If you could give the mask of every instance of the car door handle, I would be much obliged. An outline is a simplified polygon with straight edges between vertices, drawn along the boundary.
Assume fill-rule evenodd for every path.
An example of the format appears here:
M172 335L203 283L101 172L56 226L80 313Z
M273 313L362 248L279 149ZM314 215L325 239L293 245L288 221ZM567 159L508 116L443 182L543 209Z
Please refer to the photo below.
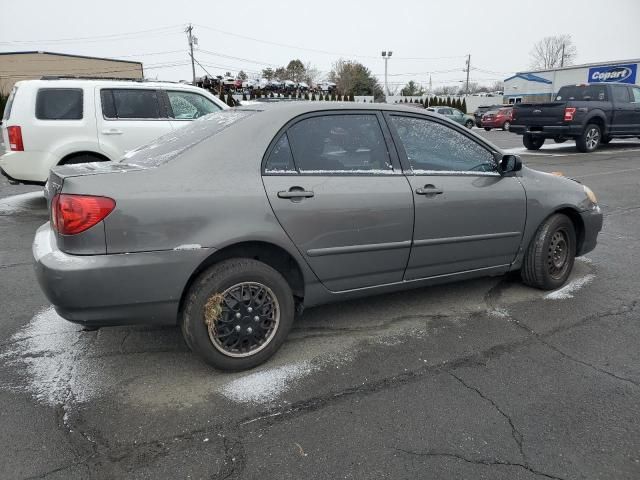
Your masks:
M288 191L280 191L276 194L279 198L288 199L305 198L309 198L314 197L314 191L307 191L300 189L295 189L293 188Z
M105 135L119 135L123 134L123 132L122 130L114 129L110 129L106 130L102 130L102 132L101 133Z
M436 195L441 194L443 193L443 189L435 187L434 185L426 185L422 188L417 188L415 191L416 194L421 195Z

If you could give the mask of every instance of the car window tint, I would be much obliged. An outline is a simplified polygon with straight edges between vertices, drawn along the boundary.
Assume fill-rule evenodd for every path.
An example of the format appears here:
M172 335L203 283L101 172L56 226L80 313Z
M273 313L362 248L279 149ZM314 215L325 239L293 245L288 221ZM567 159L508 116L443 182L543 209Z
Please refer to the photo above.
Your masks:
M48 88L46 89L40 89L37 94L36 103L36 118L44 120L77 120L83 118L83 93L82 89L70 89Z
M173 114L173 118L180 119L186 119L191 120L221 110L219 106L210 100L201 95L192 92L174 91L168 91L167 93Z
M429 120L393 115L391 119L406 153L412 170L416 173L431 171L466 172L496 172L495 160L491 152L474 141L451 127Z
M630 101L629 93L627 87L615 87L613 88L612 88L614 100L617 102L624 103L629 103Z
M103 113L106 118L130 119L155 119L162 118L160 104L158 94L155 90L139 89L104 89L101 93Z
M577 85L575 86L565 86L561 87L556 97L556 101L568 100L591 101L608 101L608 97L606 87L602 85Z
M640 88L636 87L632 87L633 99L631 100L635 103L640 103Z
M287 134L285 133L280 138L271 152L265 166L265 173L271 174L286 173L295 173L296 171Z
M308 118L297 123L287 131L296 165L300 172L317 173L323 172L348 174L353 173L386 173L393 170L380 125L376 116L372 114L355 114L351 115L330 115Z
M443 108L445 109L441 109L440 113L446 115L451 115L453 114L452 110L448 108Z

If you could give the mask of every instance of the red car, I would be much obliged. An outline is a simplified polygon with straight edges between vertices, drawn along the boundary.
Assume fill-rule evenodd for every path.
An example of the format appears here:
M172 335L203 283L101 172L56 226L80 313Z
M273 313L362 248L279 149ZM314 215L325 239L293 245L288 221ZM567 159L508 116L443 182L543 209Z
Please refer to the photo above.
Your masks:
M508 132L512 118L513 107L507 107L496 110L492 110L487 112L482 116L481 125L486 131L490 131L493 128L500 128Z

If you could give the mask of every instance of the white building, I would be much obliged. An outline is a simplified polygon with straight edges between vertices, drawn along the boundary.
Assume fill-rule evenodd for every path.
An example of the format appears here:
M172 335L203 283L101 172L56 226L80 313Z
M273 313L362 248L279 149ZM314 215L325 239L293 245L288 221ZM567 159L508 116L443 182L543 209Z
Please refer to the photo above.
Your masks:
M637 74L640 67L640 59L616 61L577 65L548 70L542 70L527 72L520 72L504 80L504 101L510 103L531 102L550 101L561 86L573 84L616 82L635 84L640 81Z

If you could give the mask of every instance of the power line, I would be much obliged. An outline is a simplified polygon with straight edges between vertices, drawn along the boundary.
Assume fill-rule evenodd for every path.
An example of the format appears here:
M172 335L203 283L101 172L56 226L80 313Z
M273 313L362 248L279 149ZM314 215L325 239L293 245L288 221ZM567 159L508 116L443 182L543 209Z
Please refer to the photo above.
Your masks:
M198 53L203 53L209 55L216 56L229 59L242 61L245 62L260 65L270 66L275 67L279 67L279 65L271 63L258 61L245 58L228 55L224 54L203 49L198 49Z

